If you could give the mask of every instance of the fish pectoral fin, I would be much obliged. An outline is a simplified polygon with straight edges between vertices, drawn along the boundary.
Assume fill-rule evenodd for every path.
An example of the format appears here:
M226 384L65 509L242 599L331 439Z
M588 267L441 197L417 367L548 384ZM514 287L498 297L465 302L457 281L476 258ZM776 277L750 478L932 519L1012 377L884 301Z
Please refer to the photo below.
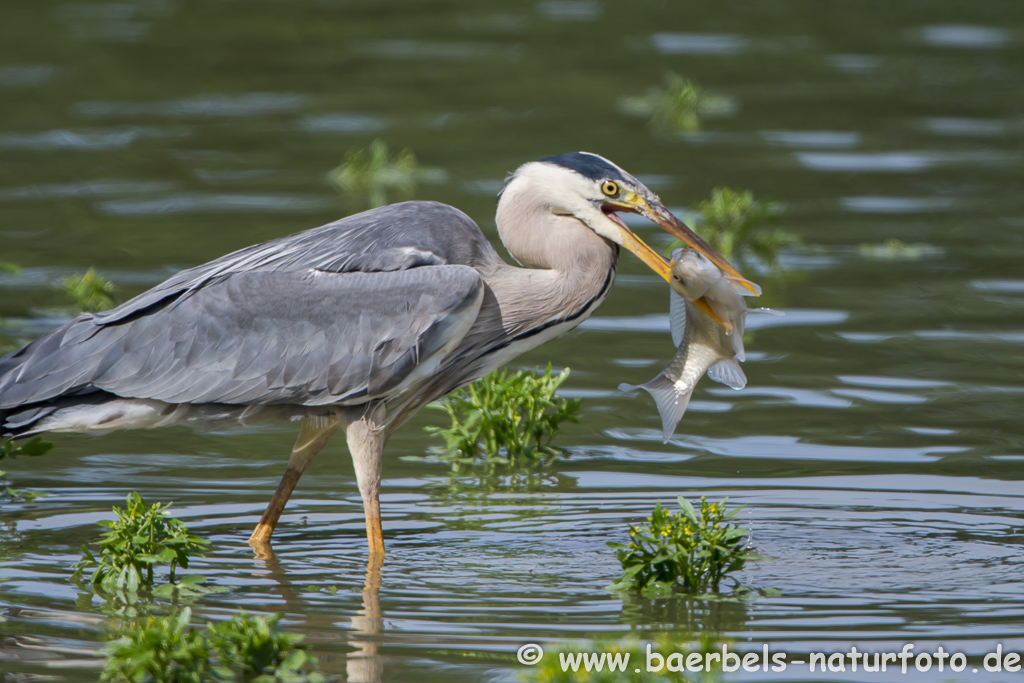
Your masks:
M642 388L654 398L663 422L663 443L667 443L673 434L678 423L684 414L694 390L694 386L682 388L670 379L663 373L659 373L654 379L638 387L630 385L620 385L620 390L625 386L631 389Z
M731 332L733 329L733 325L728 321L727 316L720 317L715 311L706 297L702 297L692 302L695 306L705 313L714 320Z
M670 328L673 345L677 347L681 346L684 342L687 321L686 308L687 303L686 299L673 290L670 290L670 310L669 314Z
M727 274L723 274L724 278L735 285L734 290L742 296L761 296L762 292L761 287L755 283L744 278L732 276Z
M735 358L722 361L714 365L708 370L707 375L712 380L726 385L735 390L743 389L747 383L747 379L744 372Z

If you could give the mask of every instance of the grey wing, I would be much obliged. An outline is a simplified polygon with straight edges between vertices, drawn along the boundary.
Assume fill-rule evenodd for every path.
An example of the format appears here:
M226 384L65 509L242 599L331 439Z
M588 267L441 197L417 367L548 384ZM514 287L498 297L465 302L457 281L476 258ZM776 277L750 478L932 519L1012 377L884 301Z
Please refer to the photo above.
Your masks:
M172 403L301 404L357 403L377 398L387 398L433 370L458 343L477 317L484 284L475 269L456 265L370 273L336 273L313 270L239 273L207 285L152 315L131 316L113 324L98 325L89 317L80 318L0 361L0 408L49 400L64 394L103 390L123 397L155 399Z
M242 273L294 271L312 269L338 273L361 272L387 272L430 265L459 264L475 267L501 259L473 221L458 209L436 202L413 201L390 205L353 215L323 226L242 249L205 264L180 272L161 284L114 309L93 316L99 324L110 324L144 313L156 306L178 303L205 287Z

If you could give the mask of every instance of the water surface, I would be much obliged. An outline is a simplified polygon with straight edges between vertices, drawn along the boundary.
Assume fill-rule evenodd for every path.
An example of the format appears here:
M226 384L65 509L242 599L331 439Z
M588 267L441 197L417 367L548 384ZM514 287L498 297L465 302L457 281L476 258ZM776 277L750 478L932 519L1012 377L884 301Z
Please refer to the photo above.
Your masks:
M659 419L648 397L620 394L615 386L647 380L670 356L666 287L627 254L611 297L582 328L519 359L517 366L572 366L567 392L585 397L582 420L562 433L569 454L536 478L452 478L444 465L401 458L424 455L433 444L421 428L439 419L427 410L394 436L387 452L382 499L388 559L379 575L366 573L362 511L349 459L339 441L305 475L276 533L273 556L255 559L245 541L282 472L294 431L281 425L202 435L178 429L95 438L62 436L51 455L4 464L16 486L46 493L33 503L4 501L0 510L0 669L12 680L94 681L107 618L67 580L80 547L129 490L174 505L173 512L215 543L196 569L229 590L195 603L197 620L218 619L238 609L285 612L288 627L305 634L326 671L353 681L509 681L521 670L514 653L522 643L710 630L722 638L791 652L946 648L977 656L996 648L1023 651L1024 388L1024 201L1020 189L1024 144L1024 10L1018 2L826 3L796 0L715 4L640 2L630 10L602 1L464 2L77 2L39 1L8 6L0 26L0 259L24 265L21 275L0 275L0 315L14 334L36 336L67 319L55 281L94 265L131 294L233 249L328 222L361 207L332 190L324 178L348 150L380 137L446 173L445 181L420 186L415 197L448 202L468 212L494 241L494 195L506 174L527 160L580 148L604 154L648 182L671 207L692 208L716 186L738 187L788 204L782 225L807 245L784 255L786 277L761 276L765 304L786 310L786 318L752 318L747 390L735 392L704 381L675 438L663 445ZM620 571L606 542L624 540L628 524L681 493L741 503L763 560L743 570L742 582L782 592L747 604L625 601L603 589ZM658 85L667 71L682 73L735 102L735 111L686 134L662 134L622 112L618 101ZM912 259L886 260L861 247L892 239L919 246ZM635 223L644 239L663 244L657 227ZM968 671L943 680L982 680ZM866 680L851 672L828 680Z

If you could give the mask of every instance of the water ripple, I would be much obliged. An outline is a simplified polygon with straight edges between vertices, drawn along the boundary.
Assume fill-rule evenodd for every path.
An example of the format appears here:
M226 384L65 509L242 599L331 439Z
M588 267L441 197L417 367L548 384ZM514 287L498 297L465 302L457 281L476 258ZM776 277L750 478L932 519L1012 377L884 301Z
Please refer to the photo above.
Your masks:
M174 188L174 183L162 181L101 180L70 183L37 185L9 188L0 188L0 201L47 199L60 199L109 196L166 192Z
M123 149L144 138L181 138L189 133L186 129L180 128L135 126L132 127L77 130L55 130L33 133L15 133L0 135L0 147L12 149L29 149L41 151L68 150L92 151L96 150Z
M657 33L651 36L651 41L655 49L662 54L671 55L735 55L750 49L751 41L744 36L733 34L692 33Z
M51 80L57 71L54 66L42 64L22 65L0 66L0 87L24 87L41 85Z
M946 197L925 197L921 198L905 197L863 196L859 197L841 197L840 202L844 209L853 213L907 214L948 210L956 204L953 199Z
M212 194L193 193L176 195L155 199L132 199L104 201L96 204L96 210L107 215L126 216L159 214L220 213L257 212L307 213L322 211L332 206L332 201L323 197L274 194Z
M995 49L1003 47L1010 41L1007 32L1003 29L992 27L958 24L924 26L920 30L920 34L924 42L930 46L960 49Z
M915 173L946 165L964 165L1008 163L1018 158L1018 154L990 151L965 152L896 151L890 152L856 153L800 152L794 154L799 163L812 170L831 172L862 172Z
M300 127L308 132L320 134L349 135L378 132L385 129L390 125L390 121L385 117L375 115L350 112L337 112L306 117L300 121Z
M115 118L144 116L174 118L190 117L201 118L215 118L261 116L292 112L304 106L306 102L305 96L293 93L255 92L238 94L216 94L159 102L132 102L88 101L76 103L71 109L77 114L87 118Z
M444 61L460 61L493 58L504 60L518 60L522 54L522 47L517 45L505 46L488 43L454 42L438 42L407 40L383 40L354 44L353 49L358 52L378 57L407 60L428 59Z
M586 22L595 21L600 18L604 10L603 5L595 0L543 0L534 7L538 13L553 21L563 21Z

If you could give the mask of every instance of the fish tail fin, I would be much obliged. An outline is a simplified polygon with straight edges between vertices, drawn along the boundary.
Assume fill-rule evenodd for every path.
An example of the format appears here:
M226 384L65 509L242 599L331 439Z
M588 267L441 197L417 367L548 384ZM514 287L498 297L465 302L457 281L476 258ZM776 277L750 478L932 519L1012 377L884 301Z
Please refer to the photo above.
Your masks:
M690 386L683 390L663 373L659 373L655 378L645 384L639 385L620 384L619 389L625 391L633 391L637 389L644 389L654 398L663 422L663 442L667 443L686 410L695 386Z
M713 366L708 370L707 375L712 380L726 385L733 389L738 390L746 387L747 379L736 358L721 361Z

